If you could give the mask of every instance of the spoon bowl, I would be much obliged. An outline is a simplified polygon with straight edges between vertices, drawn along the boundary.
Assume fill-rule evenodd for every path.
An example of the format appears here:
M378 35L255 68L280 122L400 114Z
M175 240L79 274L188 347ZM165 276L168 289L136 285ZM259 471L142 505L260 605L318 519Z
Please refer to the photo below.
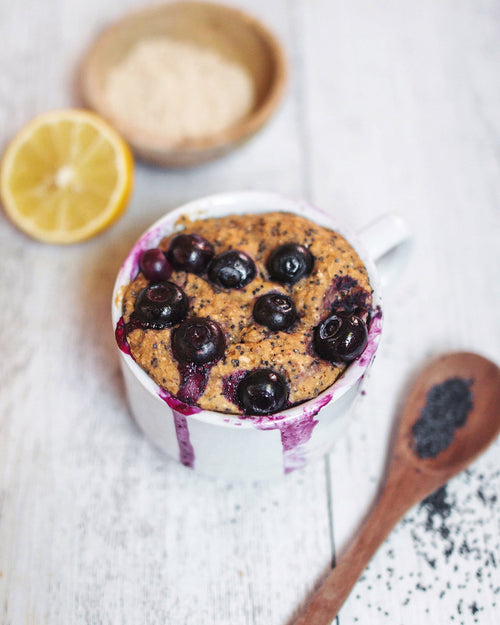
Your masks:
M394 445L393 461L404 461L416 467L421 472L443 474L442 479L446 482L454 475L463 470L484 451L500 431L500 370L492 361L473 353L459 352L439 357L423 370L416 380L408 396L398 428L398 436ZM416 452L412 427L423 409L430 390L434 387L454 378L469 381L473 404L463 427L457 427L451 443L433 458L420 458Z
M312 598L294 625L329 625L338 612L359 577L379 547L396 524L408 510L445 484L449 479L463 470L483 452L495 439L500 432L500 369L492 362L476 354L464 352L457 352L440 357L424 369L414 383L406 401L396 433L385 484L375 505L353 542ZM467 389L465 419L461 419L444 439L445 445L433 448L435 452L426 457L419 453L414 426L431 400L430 391L452 381ZM437 435L441 434L439 428L450 415L446 405L432 425Z

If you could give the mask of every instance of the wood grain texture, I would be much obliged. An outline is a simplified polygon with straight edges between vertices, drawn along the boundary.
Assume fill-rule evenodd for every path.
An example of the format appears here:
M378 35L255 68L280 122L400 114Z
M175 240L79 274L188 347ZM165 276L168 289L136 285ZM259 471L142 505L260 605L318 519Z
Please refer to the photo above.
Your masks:
M381 475L389 429L407 381L425 358L442 350L470 349L499 360L500 346L496 312L500 304L497 251L500 229L500 14L495 0L403 3L393 0L373 4L367 0L240 0L234 3L258 14L283 40L292 65L291 86L277 115L258 137L226 158L187 172L165 172L138 164L134 196L124 219L93 241L69 248L48 247L25 238L4 219L0 219L0 349L0 624L5 625L137 625L287 625L328 570L332 559L331 532L341 550L370 504ZM109 300L116 271L133 241L155 218L184 201L213 192L245 188L266 189L306 197L358 228L389 209L404 215L415 235L415 254L402 279L385 295L385 337L349 430L328 459L280 482L257 485L228 485L207 481L164 459L141 436L128 414L110 327ZM392 534L345 605L337 621L342 625L419 625L423 622L497 625L499 606L500 469L497 445L468 472L450 483L446 499L451 505L447 518L418 507ZM39 111L74 103L74 72L92 38L110 21L143 1L20 0L0 3L0 145Z

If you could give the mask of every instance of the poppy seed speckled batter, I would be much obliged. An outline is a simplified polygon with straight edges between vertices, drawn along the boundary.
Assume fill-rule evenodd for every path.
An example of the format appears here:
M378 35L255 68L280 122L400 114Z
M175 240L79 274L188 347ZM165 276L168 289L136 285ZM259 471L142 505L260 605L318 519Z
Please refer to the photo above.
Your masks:
M333 384L345 369L346 364L329 362L319 357L313 346L314 328L334 310L344 315L355 314L367 323L371 313L372 291L365 266L353 248L341 235L300 216L289 213L274 212L260 215L236 215L192 221L184 217L177 224L183 233L200 235L214 247L215 257L211 266L230 249L244 253L238 257L253 266L241 268L249 273L241 283L234 282L236 288L223 288L210 278L210 270L197 274L175 269L169 279L184 291L189 301L188 318L207 318L217 323L224 333L225 347L223 356L218 360L186 373L186 367L180 367L172 352L171 341L172 327L156 329L142 327L134 321L134 309L139 293L150 284L141 271L127 288L123 300L123 316L128 346L134 359L156 383L173 395L201 408L232 414L243 413L233 394L226 391L233 386L229 381L244 378L245 374L260 369L272 369L285 381L287 388L286 407L298 404L316 396ZM294 283L275 282L271 279L266 264L272 252L290 242L308 249L314 260L312 270L308 263L306 275ZM270 292L292 298L298 319L286 330L273 330L254 319L253 308L258 298ZM159 246L166 253L175 234L162 240Z

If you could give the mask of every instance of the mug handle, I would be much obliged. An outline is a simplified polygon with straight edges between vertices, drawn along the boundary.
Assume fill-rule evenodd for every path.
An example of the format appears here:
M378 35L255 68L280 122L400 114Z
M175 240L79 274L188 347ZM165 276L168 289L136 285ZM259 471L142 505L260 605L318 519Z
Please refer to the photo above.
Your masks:
M389 285L401 272L409 260L412 244L411 236L405 221L399 216L393 213L387 213L366 226L358 232L358 236L374 262L378 270L382 287Z

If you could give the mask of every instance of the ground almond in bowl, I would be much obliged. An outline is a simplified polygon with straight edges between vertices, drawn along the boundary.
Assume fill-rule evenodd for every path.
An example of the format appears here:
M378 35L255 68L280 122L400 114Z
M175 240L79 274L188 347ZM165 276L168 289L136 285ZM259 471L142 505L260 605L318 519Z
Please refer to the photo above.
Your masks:
M367 344L367 330L372 314L372 291L365 266L352 246L338 233L293 213L272 212L263 214L236 215L192 221L184 217L177 223L178 231L164 238L158 247L142 253L137 276L126 288L123 298L123 315L116 335L138 364L159 386L185 404L222 413L260 415L274 414L313 398L332 385L352 362L360 356Z
M189 41L179 40L167 36L141 39L109 73L105 89L105 99L114 119L119 120L173 147L194 140L210 137L235 126L252 111L255 100L255 88L253 80L244 66L224 57L214 50Z

